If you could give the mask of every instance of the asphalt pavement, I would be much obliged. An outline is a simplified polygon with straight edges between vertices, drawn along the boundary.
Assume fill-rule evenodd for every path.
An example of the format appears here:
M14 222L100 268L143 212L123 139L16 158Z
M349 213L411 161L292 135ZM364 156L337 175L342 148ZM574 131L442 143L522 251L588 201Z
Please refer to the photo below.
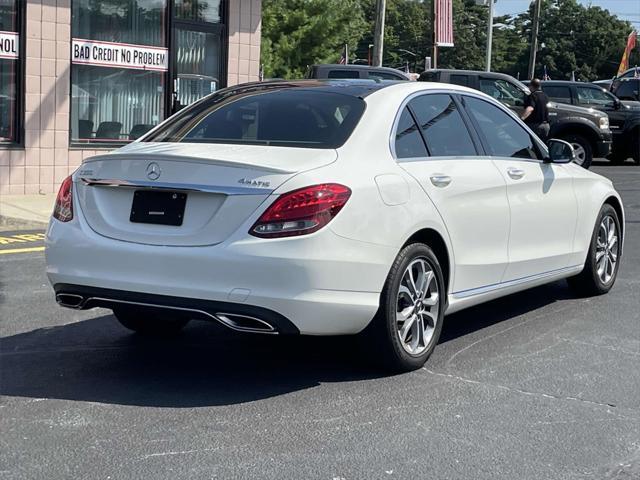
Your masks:
M601 164L592 169L613 179L624 200L627 215L625 255L617 282L610 294L595 298L576 298L562 281L447 316L440 344L423 370L389 377L361 360L357 346L350 338L284 338L235 334L212 324L193 322L176 339L143 339L129 333L106 310L78 311L58 308L44 273L44 257L36 237L2 243L26 232L2 232L0 240L0 479L343 479L640 479L640 167Z

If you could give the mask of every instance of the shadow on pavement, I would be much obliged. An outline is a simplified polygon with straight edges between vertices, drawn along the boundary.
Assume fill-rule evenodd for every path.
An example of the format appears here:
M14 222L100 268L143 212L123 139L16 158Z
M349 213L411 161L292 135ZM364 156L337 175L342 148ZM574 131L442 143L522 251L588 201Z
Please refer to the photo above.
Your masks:
M128 405L180 408L236 404L258 400L314 387L322 383L366 380L388 375L363 359L358 344L353 337L283 337L237 334L211 323L193 322L178 336L172 339L150 339L131 334L117 323L111 315L55 327L40 329L0 339L2 366L0 373L0 395L64 399ZM499 300L447 317L441 339L441 344L500 322L516 321L516 317L568 296L568 290L563 283L556 283Z

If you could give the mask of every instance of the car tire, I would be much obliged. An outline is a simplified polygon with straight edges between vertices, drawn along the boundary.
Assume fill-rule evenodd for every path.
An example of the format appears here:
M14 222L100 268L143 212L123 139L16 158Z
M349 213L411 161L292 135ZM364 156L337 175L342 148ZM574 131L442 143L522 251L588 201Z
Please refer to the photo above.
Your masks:
M568 142L573 146L576 153L576 160L573 162L587 169L590 167L593 159L593 148L590 141L584 136L577 134L571 134L561 138Z
M581 295L588 296L600 295L607 293L615 283L620 264L622 243L620 221L616 211L610 204L604 204L600 211L595 225L583 271L579 274L568 279L569 286ZM608 238L612 226L614 227L613 236L604 243L603 239Z
M381 296L380 306L377 314L365 331L364 336L367 341L365 346L387 369L397 372L411 371L422 367L433 351L437 343L441 332L446 302L446 294L441 267L437 258L433 252L427 245L420 243L412 243L402 249L396 258L387 277ZM411 286L412 278L415 288ZM401 321L402 316L407 318Z
M121 325L130 330L143 335L152 336L168 336L175 335L183 329L190 320L182 318L172 318L162 315L155 315L149 311L134 309L118 309L113 311L114 315Z
M624 164L629 155L627 151L623 149L613 147L612 153L608 157L612 165L620 165Z

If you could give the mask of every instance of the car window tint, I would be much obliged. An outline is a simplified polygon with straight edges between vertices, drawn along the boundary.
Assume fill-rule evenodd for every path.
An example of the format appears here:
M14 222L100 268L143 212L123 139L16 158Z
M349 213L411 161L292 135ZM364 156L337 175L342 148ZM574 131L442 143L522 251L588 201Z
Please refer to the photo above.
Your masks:
M570 88L566 86L549 86L543 85L543 90L550 100L555 102L569 104L571 103L571 95Z
M452 97L445 94L430 94L414 98L409 104L415 114L426 141L431 156L475 156L477 153L470 135Z
M369 79L392 80L405 80L405 78L399 75L394 74L389 72L379 71L369 71L367 75Z
M501 79L491 79L481 78L479 82L481 91L510 107L519 106L524 106L525 93L513 84Z
M614 92L617 97L622 100L639 100L638 93L640 86L640 81L627 80L619 82L619 85Z
M330 70L327 78L340 79L356 79L360 78L360 73L356 70Z
M454 74L450 76L450 83L463 86L469 86L469 75L464 75Z
M174 117L144 140L154 142L255 144L314 148L337 148L345 142L364 112L366 102L354 96L316 90L292 89L286 88L236 93L222 91L190 107Z
M405 107L401 114L396 131L395 140L395 150L397 158L409 158L426 157L427 153L426 148L418 130L418 128L409 110Z
M488 102L472 97L463 97L466 108L470 114L477 122L480 130L487 142L492 155L496 156L535 159L539 159L538 150L531 136L516 120L496 106Z
M614 100L612 96L598 88L581 87L577 87L578 102L582 105L590 105L604 107L614 107Z

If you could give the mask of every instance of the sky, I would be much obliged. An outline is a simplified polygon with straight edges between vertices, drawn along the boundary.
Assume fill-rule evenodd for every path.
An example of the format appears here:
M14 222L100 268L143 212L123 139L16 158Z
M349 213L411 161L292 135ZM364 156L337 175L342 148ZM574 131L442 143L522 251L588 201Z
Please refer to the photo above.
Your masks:
M640 0L578 0L581 4L586 5L590 4L596 6L609 10L609 12L631 22L640 31ZM517 14L527 10L531 0L498 0L495 4L495 15Z

